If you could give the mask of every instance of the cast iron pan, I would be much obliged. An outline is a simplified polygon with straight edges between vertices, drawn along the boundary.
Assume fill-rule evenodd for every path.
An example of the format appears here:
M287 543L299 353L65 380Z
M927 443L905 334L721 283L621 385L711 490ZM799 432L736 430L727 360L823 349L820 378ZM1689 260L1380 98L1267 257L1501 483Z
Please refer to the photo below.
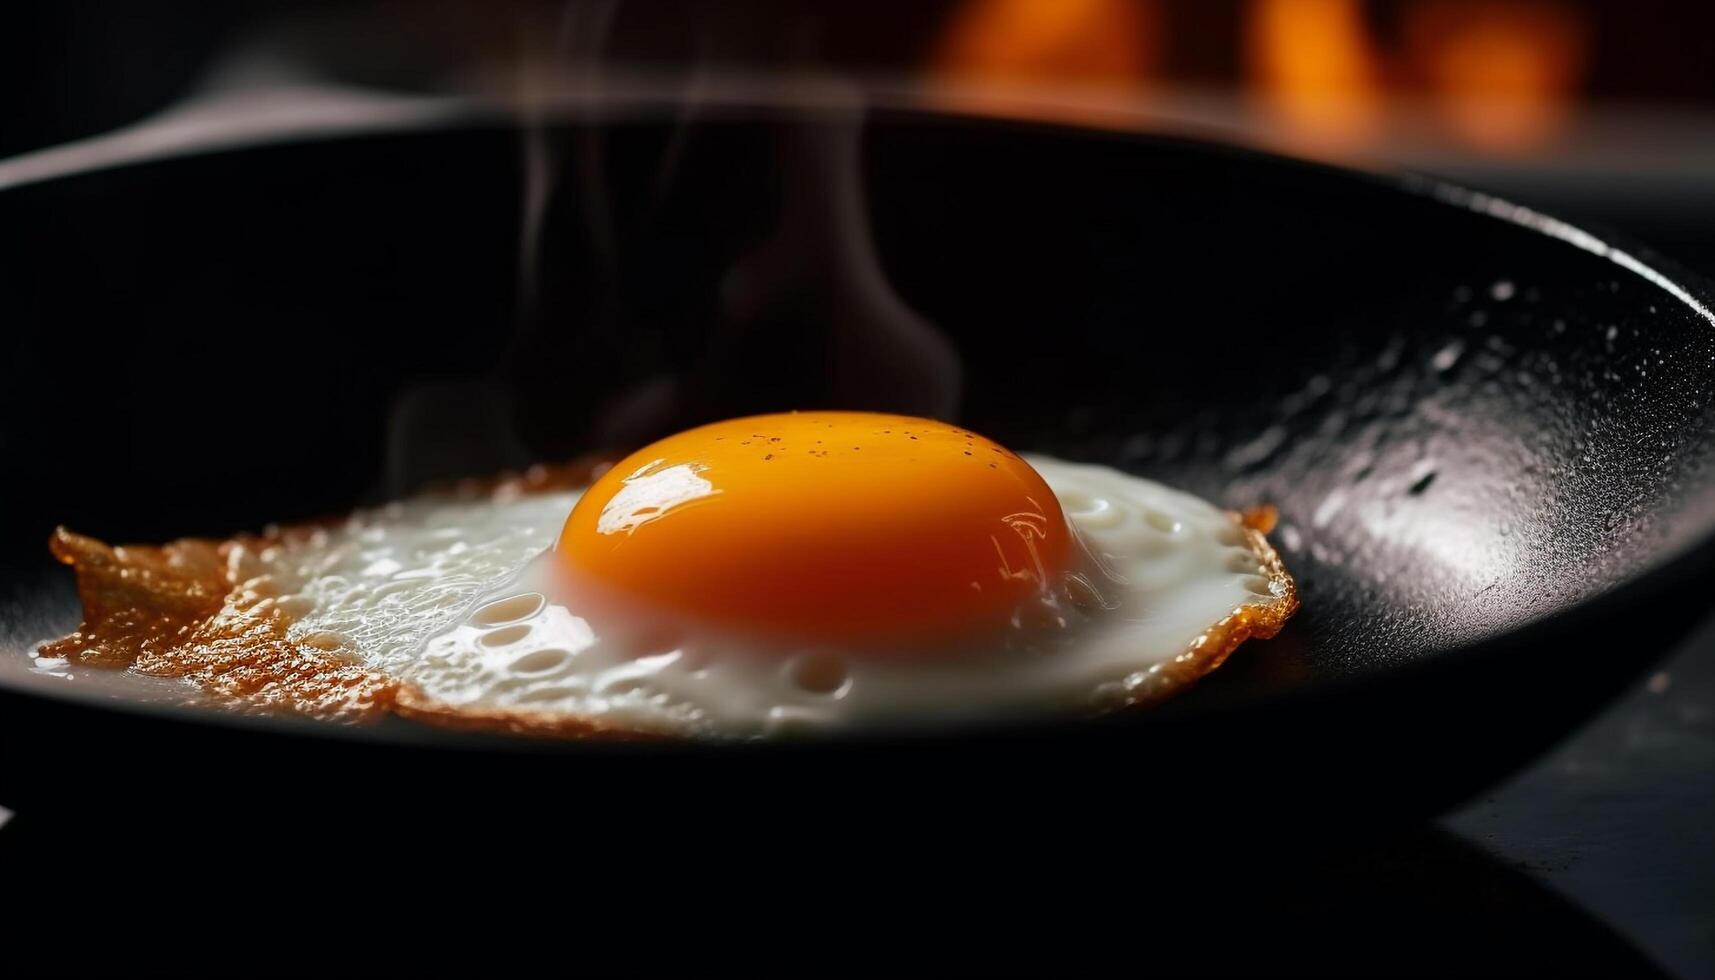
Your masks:
M685 127L657 120L560 121L536 145L554 178L539 213L524 206L524 141L513 126L482 121L242 148L65 174L0 193L0 455L5 597L0 606L1 801L29 817L145 797L155 805L236 814L509 814L591 827L666 828L790 812L826 834L860 816L865 831L994 847L1026 826L1199 826L1224 815L1258 826L1350 826L1451 805L1530 758L1585 718L1704 613L1715 523L1715 331L1708 288L1648 254L1435 182L1379 178L1198 142L899 112L853 118L730 114ZM1282 513L1275 539L1302 586L1303 610L1276 641L1249 644L1209 681L1161 710L1099 722L764 746L562 744L466 736L401 724L344 728L154 705L28 673L27 648L77 622L69 573L48 562L44 542L56 523L120 542L217 533L350 509L427 477L574 454L732 412L829 405L943 411L1013 446L1123 467L1237 506L1271 503ZM957 349L958 374L934 359L930 328Z

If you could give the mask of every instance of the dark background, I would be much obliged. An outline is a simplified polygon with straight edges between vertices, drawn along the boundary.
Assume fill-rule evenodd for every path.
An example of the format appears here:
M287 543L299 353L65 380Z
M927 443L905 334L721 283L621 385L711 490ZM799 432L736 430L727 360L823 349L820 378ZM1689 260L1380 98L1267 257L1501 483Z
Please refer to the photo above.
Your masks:
M362 3L251 2L55 3L11 3L0 38L0 159L135 124L190 98L284 84L330 84L391 93L511 97L526 68L576 80L591 71L816 71L887 85L945 87L961 106L973 90L1003 93L986 111L1203 131L1340 162L1430 171L1501 193L1571 220L1614 229L1715 276L1715 6L1695 3L1459 2L1073 2L1030 5L998 0L850 4ZM1295 934L1296 925L1322 918L1399 945L1402 971L1418 945L1466 956L1473 972L1633 972L1653 964L1678 977L1715 975L1715 627L1701 632L1584 731L1505 785L1432 826L1384 829L1344 850L1320 851L1283 866L1221 867L1231 890L1202 886L1198 899L1296 907L1296 913L1260 935L1281 943L1280 972L1339 970L1339 934Z

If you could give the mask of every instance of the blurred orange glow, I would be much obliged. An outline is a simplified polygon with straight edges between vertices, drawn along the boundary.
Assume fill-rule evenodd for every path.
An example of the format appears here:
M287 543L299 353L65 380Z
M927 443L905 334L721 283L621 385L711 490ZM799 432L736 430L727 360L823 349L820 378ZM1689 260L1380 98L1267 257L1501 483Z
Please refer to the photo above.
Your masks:
M1370 138L1381 121L1380 69L1367 32L1360 0L1252 0L1244 20L1244 49L1248 76L1261 106L1298 138L1322 145L1341 145Z
M1456 136L1485 151L1515 154L1536 148L1555 137L1566 122L1589 60L1589 31L1575 9L1532 0L1478 4L1445 0L1429 0L1411 5L1404 14L1403 31L1406 59L1426 89L1434 108Z
M1213 107L1219 118L1226 92L1174 74L1198 48L1170 49L1176 32L1200 31L1203 40L1236 27L1243 101L1231 121L1292 151L1343 160L1411 140L1453 143L1485 153L1509 155L1543 151L1563 131L1578 103L1597 39L1586 7L1552 0L1398 0L1387 4L1353 0L1242 0L1235 19L1215 6L1168 7L1160 0L965 0L955 5L927 60L930 102L963 111L1105 125L1135 126L1149 114Z
M1158 66L1159 18L1155 0L967 0L953 15L931 61L931 74L944 79L1073 83L1111 86L1119 83L1137 91Z

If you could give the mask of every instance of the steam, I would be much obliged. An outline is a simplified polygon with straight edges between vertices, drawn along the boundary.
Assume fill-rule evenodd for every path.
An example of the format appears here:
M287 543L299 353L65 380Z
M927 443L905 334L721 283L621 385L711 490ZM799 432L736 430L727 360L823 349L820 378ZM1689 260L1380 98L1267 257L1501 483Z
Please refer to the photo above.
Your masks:
M554 105L563 65L583 66L577 80L581 88L595 95L600 89L601 48L617 6L617 0L592 3L566 3L548 32L535 18L526 16L518 22L517 87L514 109L517 115L522 170L518 254L518 321L514 326L511 354L516 355L519 338L537 323L543 271L541 246L547 217L561 171L560 149L553 140ZM426 481L520 469L535 459L518 434L519 399L501 369L478 379L417 383L397 396L388 416L386 496L404 496ZM601 180L599 147L583 151L584 195L597 205L588 210L599 256L614 254L603 194L594 193Z
M781 109L772 146L780 175L780 218L771 236L727 270L722 285L721 312L706 359L691 373L654 376L607 406L595 431L601 442L622 445L643 441L682 425L737 414L798 408L853 408L951 419L958 406L963 368L948 338L896 294L882 268L869 225L861 164L863 105L858 89L834 81L799 79L798 88L815 87L814 109Z

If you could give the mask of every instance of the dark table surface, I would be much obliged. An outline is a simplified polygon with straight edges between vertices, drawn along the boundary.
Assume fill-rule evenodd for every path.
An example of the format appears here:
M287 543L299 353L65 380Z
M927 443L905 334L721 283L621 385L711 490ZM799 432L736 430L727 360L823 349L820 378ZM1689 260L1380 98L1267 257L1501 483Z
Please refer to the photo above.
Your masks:
M1597 719L1524 772L1440 821L1440 826L1592 914L1674 977L1715 977L1715 625L1706 626ZM1628 655L1624 650L1568 651L1569 670L1582 657Z

